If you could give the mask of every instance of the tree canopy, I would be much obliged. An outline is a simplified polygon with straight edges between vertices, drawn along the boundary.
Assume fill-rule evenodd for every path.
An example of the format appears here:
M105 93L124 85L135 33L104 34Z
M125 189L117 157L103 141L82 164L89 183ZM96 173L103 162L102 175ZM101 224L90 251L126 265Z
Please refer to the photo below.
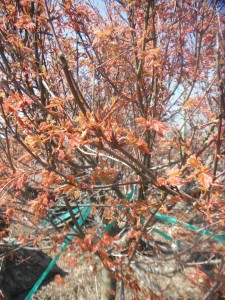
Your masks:
M224 48L225 18L221 2L184 0L135 0L100 1L42 0L3 0L0 4L0 107L0 202L2 215L5 222L18 230L13 230L14 235L25 246L31 243L39 248L46 239L54 251L69 238L70 242L68 248L78 256L85 252L98 255L112 277L130 287L137 298L145 288L135 276L135 269L144 256L156 262L174 259L178 267L172 271L179 272L190 263L188 254L197 252L200 256L207 251L206 263L217 254L217 264L212 262L211 277L205 274L197 267L189 281L203 276L210 286L205 291L205 297L212 297L219 289L224 290L224 217L225 209L224 200L225 116L224 79L225 73ZM153 287L148 293L159 296L164 293ZM9 232L4 227L1 232L2 239ZM163 266L161 272L168 272ZM71 233L71 223L74 229Z

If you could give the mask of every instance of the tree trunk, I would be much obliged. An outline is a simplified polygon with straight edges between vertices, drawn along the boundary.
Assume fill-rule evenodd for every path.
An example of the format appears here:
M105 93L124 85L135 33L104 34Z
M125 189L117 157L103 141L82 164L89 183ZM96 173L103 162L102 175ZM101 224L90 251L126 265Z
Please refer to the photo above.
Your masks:
M105 268L102 269L101 288L101 300L115 300L116 296L116 279L114 279L109 271Z

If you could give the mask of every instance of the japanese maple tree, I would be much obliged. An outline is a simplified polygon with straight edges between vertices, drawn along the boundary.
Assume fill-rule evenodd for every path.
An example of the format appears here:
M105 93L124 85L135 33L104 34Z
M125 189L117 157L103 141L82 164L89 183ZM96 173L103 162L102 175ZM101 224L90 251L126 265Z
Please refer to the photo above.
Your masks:
M224 43L225 20L222 3L212 1L174 0L128 0L103 1L41 0L3 0L0 4L0 104L1 108L0 125L0 203L4 219L10 226L19 228L14 234L25 246L28 242L40 247L45 239L56 250L71 232L71 222L74 229L74 236L68 249L76 254L85 252L98 255L113 280L122 281L138 298L144 292L158 298L163 293L155 288L145 289L136 273L137 265L160 261L175 260L176 266L172 272L179 272L184 268L196 263L190 259L190 253L199 253L205 264L212 264L211 276L207 277L197 266L194 278L204 277L209 284L204 291L204 298L213 297L218 290L224 291L224 246L220 239L224 233L224 157L225 108L224 87ZM70 222L54 223L57 206L69 212ZM86 208L90 208L88 218L79 224L78 220ZM167 274L165 263L160 272ZM1 233L2 239L7 233L4 229ZM217 263L209 260L213 257L217 257ZM114 295L106 295L107 299L113 299ZM162 223L162 217L167 218L167 223Z

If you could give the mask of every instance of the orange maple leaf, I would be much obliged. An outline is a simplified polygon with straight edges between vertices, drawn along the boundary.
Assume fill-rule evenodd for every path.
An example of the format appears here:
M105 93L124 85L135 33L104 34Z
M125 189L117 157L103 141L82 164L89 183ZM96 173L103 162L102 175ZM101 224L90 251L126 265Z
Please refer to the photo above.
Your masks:
M180 184L181 182L180 176L181 172L182 171L177 168L173 168L171 169L167 172L169 176L167 180L168 183L175 186Z
M187 165L193 168L198 168L200 165L200 161L194 156L190 157L187 161Z
M58 284L63 284L64 282L63 278L58 274L56 276L55 274L54 282Z
M167 180L164 178L161 177L157 179L157 183L159 186L166 185L167 184Z
M151 125L152 129L154 129L157 133L159 136L163 137L165 132L167 128L166 124L165 124L162 122L156 119L152 119L151 121Z
M212 177L209 173L203 172L204 173L200 173L197 178L197 181L206 189L208 189L212 183Z

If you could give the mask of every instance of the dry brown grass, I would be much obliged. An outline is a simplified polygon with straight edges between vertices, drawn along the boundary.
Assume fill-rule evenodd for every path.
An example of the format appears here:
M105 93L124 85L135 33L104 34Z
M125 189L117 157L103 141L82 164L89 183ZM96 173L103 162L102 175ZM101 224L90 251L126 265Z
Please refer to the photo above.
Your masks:
M58 265L69 273L63 280L62 283L53 282L38 291L34 298L36 300L100 300L100 283L102 265L100 261L96 258L88 262L81 262L79 266L70 267L65 261L65 258L61 258ZM190 268L182 272L174 275L158 275L140 271L136 274L141 283L144 292L139 294L139 300L145 300L148 294L150 296L150 290L161 290L165 297L164 299L184 299L199 300L204 298L200 288L203 287L204 281L200 280L194 284L187 277L191 278L196 268ZM125 288L125 299L129 300L133 298L132 294L129 289ZM92 265L97 263L97 272L93 272L93 268ZM116 299L118 300L119 296L117 295ZM159 292L158 295L160 297Z

